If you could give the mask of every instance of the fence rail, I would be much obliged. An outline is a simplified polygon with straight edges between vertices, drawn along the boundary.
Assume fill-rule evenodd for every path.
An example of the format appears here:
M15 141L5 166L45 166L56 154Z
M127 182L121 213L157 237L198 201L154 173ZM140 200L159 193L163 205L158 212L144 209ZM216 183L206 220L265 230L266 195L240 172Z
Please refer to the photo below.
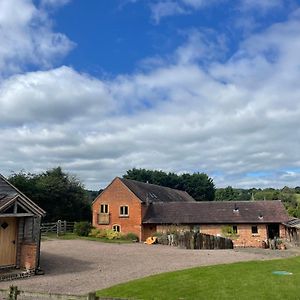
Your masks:
M96 292L90 292L89 294L85 295L68 295L53 293L47 293L31 292L19 290L17 286L11 286L8 290L0 289L0 300L125 300L127 299L113 298L104 298L96 296Z
M48 233L55 233L58 235L62 235L67 233L68 232L73 232L74 228L74 222L70 222L58 220L57 222L42 223L41 226L41 231L42 235L44 235Z

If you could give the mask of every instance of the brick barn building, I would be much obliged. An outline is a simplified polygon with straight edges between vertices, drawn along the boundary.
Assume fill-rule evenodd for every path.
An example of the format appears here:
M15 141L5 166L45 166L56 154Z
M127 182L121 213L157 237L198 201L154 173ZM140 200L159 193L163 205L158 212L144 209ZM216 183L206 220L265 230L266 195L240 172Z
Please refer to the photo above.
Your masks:
M131 232L136 234L142 241L158 232L167 232L175 230L192 230L213 235L231 235L235 246L254 247L260 247L265 240L285 236L284 223L288 221L288 216L281 201L224 201L196 202L190 195L183 191L160 186L116 177L94 201L92 206L93 214L93 227L100 229L112 229L125 234Z
M45 211L43 210L6 180L1 174L0 177L0 280L10 279L27 276L35 273L36 269L39 267L40 249L40 230L41 218L45 215Z

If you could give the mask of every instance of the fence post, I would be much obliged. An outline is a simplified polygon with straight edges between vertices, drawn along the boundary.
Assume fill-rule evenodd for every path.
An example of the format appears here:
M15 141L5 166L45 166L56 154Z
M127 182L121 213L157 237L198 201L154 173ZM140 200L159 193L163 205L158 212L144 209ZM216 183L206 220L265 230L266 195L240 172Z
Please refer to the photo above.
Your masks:
M88 295L87 300L97 300L100 298L96 297L96 293L94 292L90 292Z
M64 223L64 227L63 234L65 235L67 231L67 222L65 219Z
M58 220L57 223L57 237L58 237L61 231L61 220Z
M14 285L10 286L9 293L9 298L7 299L12 300L17 300L17 297L20 293L20 291L18 291L18 287L16 286L12 286Z

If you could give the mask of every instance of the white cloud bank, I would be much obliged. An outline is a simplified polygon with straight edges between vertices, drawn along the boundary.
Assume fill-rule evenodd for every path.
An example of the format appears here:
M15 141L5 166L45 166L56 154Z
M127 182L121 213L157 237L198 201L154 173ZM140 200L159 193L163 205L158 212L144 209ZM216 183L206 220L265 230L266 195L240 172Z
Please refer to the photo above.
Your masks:
M217 186L233 185L241 187L299 185L300 173L299 145L300 133L300 67L300 14L298 10L286 22L273 25L265 31L247 38L232 57L224 63L219 63L210 58L204 68L199 62L207 52L226 47L218 40L216 48L206 43L201 32L194 31L187 37L187 42L175 51L173 59L147 72L118 77L108 81L95 78L64 66L58 68L16 75L1 81L0 89L0 151L1 171L5 174L22 169L33 172L39 172L58 165L79 176L89 188L99 189L115 176L124 174L127 169L139 167L178 172L203 171L214 177ZM16 59L11 55L11 61L19 68L18 56L14 54ZM21 23L27 26L31 19L27 17ZM256 173L268 173L268 176L252 176ZM13 28L11 39L17 39L16 32ZM50 54L55 52L56 46L51 44ZM2 59L2 64L10 66L7 59ZM197 48L203 55L197 55ZM25 1L29 8L30 1Z

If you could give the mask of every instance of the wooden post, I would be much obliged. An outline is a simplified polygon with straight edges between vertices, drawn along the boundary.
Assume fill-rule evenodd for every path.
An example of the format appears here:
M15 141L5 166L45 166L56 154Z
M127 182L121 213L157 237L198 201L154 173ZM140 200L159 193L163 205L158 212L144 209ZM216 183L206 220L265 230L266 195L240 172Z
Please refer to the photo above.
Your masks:
M67 230L67 222L65 219L64 224L64 229L63 233L66 234Z
M57 238L60 234L61 230L61 220L58 220L57 223Z
M97 300L100 298L96 297L96 293L94 292L90 292L88 295L88 296L87 300Z
M10 286L9 293L9 298L7 299L12 300L17 300L17 297L20 293L20 291L18 291L18 287L16 286L12 286L14 285Z

